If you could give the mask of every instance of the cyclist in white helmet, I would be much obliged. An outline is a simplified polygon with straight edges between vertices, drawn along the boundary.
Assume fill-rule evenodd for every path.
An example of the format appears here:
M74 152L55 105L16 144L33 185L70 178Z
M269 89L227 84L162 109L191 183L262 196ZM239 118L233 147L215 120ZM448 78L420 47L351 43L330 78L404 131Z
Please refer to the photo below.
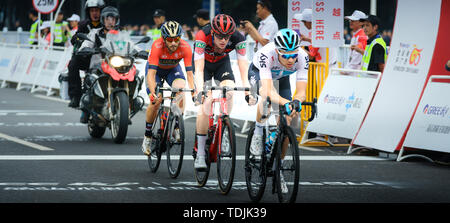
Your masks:
M262 104L269 95L272 104L277 105L281 105L288 111L292 111L287 119L289 125L292 118L298 114L301 110L301 102L305 101L308 75L309 62L308 55L303 49L299 47L300 41L299 35L294 31L290 29L282 29L277 32L273 42L269 43L259 50L254 55L252 63L249 68L248 75L249 81L252 87L263 98L258 102L255 130L252 139L250 149L251 154L256 156L261 155L263 147L263 130L265 123L261 121L262 111ZM296 75L295 94L292 98L292 93L289 75Z

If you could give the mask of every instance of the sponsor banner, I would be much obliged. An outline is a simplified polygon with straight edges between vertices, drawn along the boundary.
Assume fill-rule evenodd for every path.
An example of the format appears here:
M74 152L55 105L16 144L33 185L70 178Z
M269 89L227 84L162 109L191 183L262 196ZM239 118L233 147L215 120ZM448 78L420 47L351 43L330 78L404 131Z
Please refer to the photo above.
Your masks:
M304 35L309 36L310 32L305 26L298 18L298 15L302 13L304 9L308 8L311 9L312 7L312 1L310 0L288 0L288 28L292 29ZM303 41L302 40L301 45L309 45L308 42Z
M336 72L332 72L329 76L323 88L317 103L318 111L317 118L312 122L308 124L306 131L341 137L351 139L355 136L358 129L370 104L380 78L361 77L341 75Z
M15 49L16 53L13 60L10 68L9 73L6 79L13 82L20 82L20 81L25 73L26 69L27 69L26 65L30 63L32 56L29 52L29 49L23 49L17 48L19 49Z
M450 100L447 98L450 93L450 76L433 76L428 83L422 98L405 139L404 146L429 150L444 152L450 152Z
M36 76L35 80L34 85L43 86L54 88L59 88L59 84L55 85L54 83L52 84L55 75L60 71L59 66L61 60L64 56L64 51L49 51L46 57L43 58L43 62L42 66L41 71L38 76Z
M12 48L11 47L3 46L4 47L0 47L0 79L3 80L8 80L9 74L12 66L17 54L17 49L16 47Z
M321 0L313 0L312 17L312 45L315 47L339 47L344 45L343 31L344 25L344 0L335 0L331 1Z
M397 11L394 25L395 29L385 69L371 106L352 144L360 145L377 149L389 152L393 152L400 147L401 140L412 118L419 99L425 85L435 47L436 39L439 28L439 23L440 15L436 12L441 10L441 1L437 0L430 1L425 4L419 0L398 0ZM414 24L414 27L422 27L416 29L410 28L410 24ZM420 5L420 7L409 7L412 5ZM426 33L430 35L422 35Z
M48 52L47 50L39 49L33 49L35 50L30 50L26 51L31 57L29 63L20 65L25 67L25 72L21 79L20 83L23 84L33 84L35 79L38 75L40 71L41 65L43 63L44 59Z

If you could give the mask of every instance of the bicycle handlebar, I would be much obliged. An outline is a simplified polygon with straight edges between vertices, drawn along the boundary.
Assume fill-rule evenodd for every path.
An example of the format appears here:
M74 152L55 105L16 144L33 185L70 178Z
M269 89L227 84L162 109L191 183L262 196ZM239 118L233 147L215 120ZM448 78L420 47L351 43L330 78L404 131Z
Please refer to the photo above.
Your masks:
M308 122L311 122L317 115L317 100L315 97L312 102L302 102L301 104L305 106L310 106L311 108L311 116L309 117ZM266 101L263 107L263 114L261 118L263 119L268 118L269 115L266 115L268 107L271 103L269 96L268 98L267 96ZM282 115L288 115L287 111L284 108L284 106L280 105L280 109L279 107L280 113Z
M189 92L193 93L194 91L193 89L179 88L163 87L161 87L157 86L155 90L155 94L158 95L158 94L163 92L164 91L169 91L173 93L185 92ZM152 105L153 104L157 103L156 102L154 98L151 98Z

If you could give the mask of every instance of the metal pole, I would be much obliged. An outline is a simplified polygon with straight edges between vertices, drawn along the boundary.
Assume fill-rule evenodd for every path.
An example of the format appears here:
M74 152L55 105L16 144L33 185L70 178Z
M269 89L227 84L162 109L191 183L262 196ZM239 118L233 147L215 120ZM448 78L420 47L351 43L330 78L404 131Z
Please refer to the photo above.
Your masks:
M212 20L214 18L215 14L215 0L210 0L210 20Z
M38 16L38 31L37 29L38 36L38 40L37 38L38 42L38 47L39 49L40 45L41 40L40 42L41 32L40 28L41 24L41 14L39 11Z
M377 15L377 0L370 0L370 14L373 15Z

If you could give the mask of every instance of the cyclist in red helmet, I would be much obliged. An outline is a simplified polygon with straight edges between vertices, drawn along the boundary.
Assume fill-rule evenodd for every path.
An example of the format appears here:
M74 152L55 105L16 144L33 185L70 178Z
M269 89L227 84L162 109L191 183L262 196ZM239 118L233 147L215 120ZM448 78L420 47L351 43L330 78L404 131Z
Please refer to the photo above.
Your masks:
M236 30L236 24L231 16L223 14L219 14L212 19L209 25L206 26L196 34L194 46L194 66L196 90L196 95L203 90L205 84L211 86L213 77L216 85L234 87L235 83L234 75L231 67L231 63L229 53L234 50L236 51L237 59L242 82L244 86L249 87L248 77L248 62L246 56L246 46L245 37ZM197 169L206 168L205 157L205 145L207 137L208 123L208 117L211 105L211 95L207 95L209 96L200 107L197 115L196 130L196 134L198 145L198 152L193 166ZM232 102L232 91L227 94L227 102L228 114L231 114Z

